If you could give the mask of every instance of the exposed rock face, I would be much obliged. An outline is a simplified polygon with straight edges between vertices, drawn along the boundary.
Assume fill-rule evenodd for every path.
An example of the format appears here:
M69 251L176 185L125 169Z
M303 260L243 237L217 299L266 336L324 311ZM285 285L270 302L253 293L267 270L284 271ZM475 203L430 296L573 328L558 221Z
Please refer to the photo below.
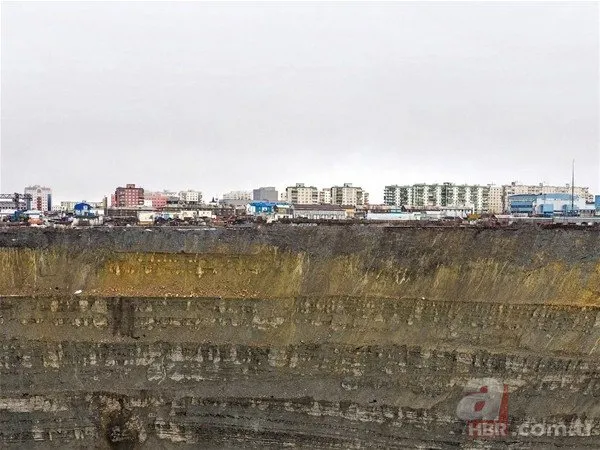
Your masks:
M223 447L394 448L552 448L600 448L600 233L588 230L503 230L274 226L261 229L196 230L152 229L42 231L36 229L0 231L0 447L121 448ZM509 386L508 436L476 439L467 435L467 424L455 414L468 380L492 377ZM554 436L555 426L564 424L573 436Z

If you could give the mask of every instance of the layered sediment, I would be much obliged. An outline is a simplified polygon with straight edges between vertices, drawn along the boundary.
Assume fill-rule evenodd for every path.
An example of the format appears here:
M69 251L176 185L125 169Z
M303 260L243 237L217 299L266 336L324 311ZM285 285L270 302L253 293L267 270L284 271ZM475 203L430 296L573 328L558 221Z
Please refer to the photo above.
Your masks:
M315 448L499 448L600 447L600 233L590 230L385 228L366 226L271 227L206 230L165 229L0 230L0 446L81 448L268 447L293 446ZM475 440L466 434L466 423L456 416L456 407L470 378L495 378L509 386L509 429L525 424L585 424L585 436L519 435Z

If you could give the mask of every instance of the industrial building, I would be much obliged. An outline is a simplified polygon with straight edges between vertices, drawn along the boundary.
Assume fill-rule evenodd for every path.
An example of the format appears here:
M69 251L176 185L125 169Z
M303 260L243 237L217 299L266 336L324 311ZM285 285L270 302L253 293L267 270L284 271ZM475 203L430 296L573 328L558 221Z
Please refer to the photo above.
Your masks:
M563 193L548 193L546 194L515 194L508 197L509 212L513 214L533 216L562 216L593 215L595 212L595 205L587 202L585 198Z
M13 214L16 211L23 211L27 210L31 208L31 196L26 194L22 195L18 193L14 193L10 194L0 194L0 216Z
M509 205L508 198L513 195L520 194L530 194L534 195L549 194L572 194L588 202L593 202L594 200L593 196L589 191L589 187L584 187L574 186L572 189L570 184L566 184L562 186L554 186L541 183L534 185L525 185L517 182L513 182L503 186L503 203L507 211Z

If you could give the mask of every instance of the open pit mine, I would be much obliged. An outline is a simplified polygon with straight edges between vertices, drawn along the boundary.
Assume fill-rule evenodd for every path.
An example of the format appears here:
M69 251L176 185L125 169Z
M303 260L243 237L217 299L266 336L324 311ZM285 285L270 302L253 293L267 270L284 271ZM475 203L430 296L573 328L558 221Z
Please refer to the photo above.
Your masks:
M589 229L545 229L405 228L366 226L271 226L252 228L195 229L151 228L57 230L41 229L7 229L0 232L0 448L148 448L468 448L600 448L600 232ZM491 380L503 389L498 393L490 392Z

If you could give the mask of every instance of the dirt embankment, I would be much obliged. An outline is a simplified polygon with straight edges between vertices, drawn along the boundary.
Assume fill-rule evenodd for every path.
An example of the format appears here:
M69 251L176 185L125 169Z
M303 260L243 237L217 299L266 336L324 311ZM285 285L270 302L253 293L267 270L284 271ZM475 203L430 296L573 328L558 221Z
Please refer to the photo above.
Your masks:
M537 230L530 227L515 231L501 230L388 228L368 227L303 227L282 226L259 229L181 230L163 229L53 231L35 230L0 232L0 294L43 295L71 293L80 290L89 295L112 296L216 296L240 298L275 298L299 295L340 295L388 298L424 298L438 300L492 302L515 304L600 305L600 233L592 230Z

